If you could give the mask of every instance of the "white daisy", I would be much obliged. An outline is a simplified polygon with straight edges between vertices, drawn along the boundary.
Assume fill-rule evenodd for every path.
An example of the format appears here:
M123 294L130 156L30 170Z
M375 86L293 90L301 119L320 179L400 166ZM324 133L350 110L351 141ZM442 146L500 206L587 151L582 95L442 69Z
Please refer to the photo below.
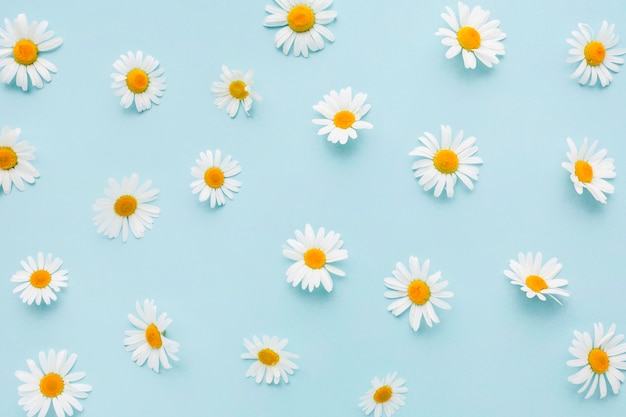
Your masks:
M254 377L257 383L261 383L265 375L265 380L266 384L278 384L281 380L285 383L288 383L288 375L293 375L298 366L289 359L299 358L298 355L283 350L288 343L288 339L279 340L277 336L271 337L263 335L261 340L256 336L254 336L252 342L244 338L244 345L249 352L241 355L241 358L256 360L250 366L246 372L245 377Z
M387 310L392 312L394 316L400 315L410 307L409 320L412 330L418 331L423 316L427 326L432 327L433 323L440 323L433 306L447 310L452 309L450 305L441 299L453 297L453 292L443 291L448 285L448 281L441 281L441 271L428 276L428 271L430 263L428 259L424 262L421 268L417 257L411 256L409 260L409 270L399 261L392 273L394 277L388 277L384 279L385 286L391 290L384 293L385 298L397 299L388 306Z
M61 258L52 258L52 254L48 254L44 260L43 252L39 252L36 260L28 255L27 261L20 261L24 270L18 272L12 276L11 281L20 284L13 291L13 293L21 292L20 297L24 303L31 305L34 301L39 306L42 300L48 305L57 299L55 292L59 292L62 287L67 287L67 270L59 270L63 264Z
M20 192L25 190L24 182L31 184L35 183L35 178L39 177L39 172L32 165L29 161L35 159L34 152L35 148L31 146L25 141L16 142L22 129L11 129L7 127L3 127L0 133L0 183L5 194L10 193L13 184Z
M573 367L583 367L579 371L568 377L568 381L577 385L584 384L577 392L582 393L589 387L585 399L591 398L599 384L600 398L604 398L607 393L607 380L614 394L618 394L621 383L625 381L624 375L620 370L626 370L626 343L621 343L625 335L615 335L616 327L614 323L605 334L602 323L594 323L594 339L586 332L574 331L575 339L573 339L569 352L577 358L567 361L567 365Z
M302 290L307 288L311 292L322 284L328 293L334 288L330 273L340 276L346 276L343 271L329 264L349 258L347 250L341 248L344 242L340 238L340 234L333 231L326 234L324 228L319 228L316 235L310 224L306 224L304 234L299 230L295 231L296 239L288 239L288 247L283 248L283 255L296 262L286 270L287 281L295 287L302 282Z
M152 103L159 104L160 100L166 87L165 83L166 79L161 75L165 72L162 68L158 68L160 62L149 55L143 56L143 51L138 51L134 55L130 50L126 55L121 55L119 59L114 62L113 67L119 72L110 74L114 81L110 86L116 90L114 94L117 96L121 96L120 105L125 108L129 108L134 101L137 112L142 112L151 108Z
M580 62L576 70L572 73L571 78L579 78L579 83L582 85L589 83L589 86L594 86L599 78L602 87L606 87L613 79L611 71L617 73L620 69L619 65L624 64L624 59L618 57L626 53L626 49L622 48L615 48L620 38L614 34L614 25L609 26L607 22L603 22L597 36L594 36L593 32L589 26L585 24L579 23L580 32L576 31L571 32L574 38L568 38L567 41L573 48L569 50L570 57L567 60L568 63L576 63Z
M158 373L160 364L166 369L170 369L171 367L168 357L176 361L180 360L175 354L179 349L179 343L165 337L166 330L172 322L165 312L157 317L157 308L153 300L146 300L143 303L143 309L138 300L136 303L136 309L139 319L130 313L127 318L134 326L141 330L129 330L125 331L126 337L124 343L126 350L132 352L131 358L138 366L142 366L147 360L148 368Z
M57 417L72 416L75 410L82 411L83 407L79 399L85 399L92 390L92 386L87 384L77 382L85 377L85 372L69 373L76 361L78 355L72 354L67 358L67 350L56 351L50 349L47 355L43 352L39 352L39 366L32 360L28 358L27 362L30 372L16 370L15 375L23 384L18 386L18 393L21 397L17 403L27 412L27 417L34 417L37 413L39 417L45 417L49 410L51 405Z
M221 66L222 72L220 76L221 81L215 81L211 89L212 93L217 97L214 102L219 109L226 108L226 111L231 118L235 117L238 111L240 103L241 103L247 115L250 116L249 112L253 103L253 99L257 101L261 101L261 96L251 88L253 84L252 76L254 75L254 71L249 69L245 76L241 70L231 70L225 65Z
M521 286L521 290L525 292L528 298L536 297L542 301L546 301L545 295L548 295L558 303L562 304L554 295L569 296L569 292L561 288L569 284L566 279L557 279L555 278L562 269L562 264L558 262L557 258L551 258L546 264L542 264L542 256L541 252L536 253L533 259L532 253L525 254L520 252L518 255L518 261L510 260L509 265L510 270L505 270L503 274L511 280L511 284Z
M331 90L330 94L324 96L324 100L313 106L313 109L322 114L325 118L312 120L314 124L323 125L318 131L318 135L323 135L328 134L327 138L329 142L344 144L348 142L348 138L357 139L357 134L356 129L372 129L373 125L360 119L371 109L371 105L364 103L367 97L365 93L357 93L353 99L351 87L343 89L342 88L338 94L335 90Z
M235 193L239 192L241 186L241 182L232 178L241 172L241 167L236 160L232 160L230 155L226 156L222 161L220 150L211 151L211 149L200 153L200 159L196 159L196 166L191 167L191 173L193 177L198 178L189 185L192 189L192 194L199 194L199 201L203 202L210 198L210 207L225 205L226 201L225 196L232 200Z
M450 126L441 125L441 144L430 132L425 132L419 139L424 146L417 146L409 155L425 158L415 162L412 167L415 171L415 177L420 179L418 183L423 186L426 192L434 187L434 196L439 197L445 186L447 197L452 197L454 193L454 187L458 177L468 189L473 190L472 180L477 181L479 170L475 165L483 162L480 157L473 156L479 148L475 146L476 138L471 136L464 140L462 129L452 141L452 132Z
M98 213L93 219L95 224L98 228L98 233L103 233L110 238L116 238L122 230L122 240L127 242L129 226L135 238L144 237L146 229L152 229L153 219L159 216L160 208L146 203L156 200L159 189L149 189L152 182L148 180L138 187L139 178L137 174L133 174L129 177L124 177L120 186L116 180L111 177L108 181L110 188L103 190L107 197L98 199L92 208Z
M382 380L376 377L371 381L372 388L368 390L367 394L362 397L359 405L367 416L374 410L374 417L381 417L384 411L385 417L391 417L401 406L405 405L405 396L401 394L408 392L408 388L404 387L405 380L401 378L396 378L397 373L396 372L389 374Z
M562 163L562 167L569 171L571 180L577 193L582 195L583 189L587 189L597 201L606 204L607 200L606 194L612 194L614 191L614 187L604 179L616 178L615 167L612 158L605 158L607 150L603 149L595 153L598 142L596 141L587 149L588 141L585 136L582 147L578 150L572 139L568 137L567 140L569 151L565 154L570 161Z
M40 23L34 21L29 24L25 14L19 14L12 24L8 19L4 19L6 30L0 29L0 82L9 84L16 78L16 85L24 91L28 91L28 78L33 86L41 89L44 85L42 79L49 83L52 79L51 74L57 72L56 66L49 61L39 56L40 53L50 51L62 45L62 38L53 38L54 32L46 31L48 24L47 20Z
M330 41L334 41L334 36L330 30L324 26L332 22L338 16L336 11L326 9L332 5L333 0L274 0L280 7L269 5L265 7L266 12L271 14L264 19L264 27L282 27L275 36L275 44L277 48L282 47L283 54L288 55L293 44L294 48L294 55L308 57L308 50L315 52L325 47L323 37Z

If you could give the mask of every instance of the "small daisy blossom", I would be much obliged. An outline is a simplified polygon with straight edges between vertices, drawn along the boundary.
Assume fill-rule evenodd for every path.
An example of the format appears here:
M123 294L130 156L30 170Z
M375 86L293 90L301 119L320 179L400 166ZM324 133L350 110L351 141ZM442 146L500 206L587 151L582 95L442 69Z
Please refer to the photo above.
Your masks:
M325 45L323 37L330 41L334 41L334 34L324 26L330 23L337 17L337 11L325 10L332 5L333 0L274 0L280 7L268 4L265 8L266 12L271 13L264 19L264 27L282 27L275 35L275 44L277 48L282 48L282 52L287 56L293 44L294 48L294 55L308 57L309 50L314 52L323 49Z
M121 96L120 105L126 109L130 107L134 101L136 109L139 113L151 108L152 103L159 104L166 88L165 82L166 80L163 76L164 70L159 68L159 61L148 55L144 56L142 51L138 51L134 54L130 51L125 55L121 55L120 58L113 63L113 67L118 72L110 74L114 81L110 86L115 89L115 96Z
M348 138L357 139L357 129L373 129L373 124L360 120L371 109L371 105L364 103L368 94L359 93L352 97L352 91L350 86L337 92L333 89L329 95L324 95L324 99L312 108L322 114L325 118L312 120L314 124L324 126L318 130L318 135L323 135L328 134L327 140L334 143L347 144Z
M29 161L35 159L34 152L35 148L31 146L25 141L16 142L22 129L11 129L7 127L3 127L0 133L0 183L5 194L10 193L13 184L20 192L25 190L24 182L33 184L39 173Z
M614 323L605 334L602 323L595 323L593 341L589 333L585 332L574 331L575 339L572 340L572 345L568 350L576 358L566 362L569 367L582 367L579 371L568 377L568 381L576 385L584 384L577 392L581 393L590 388L584 398L589 399L599 385L600 398L604 398L607 393L607 380L614 394L618 394L621 385L624 381L624 375L621 371L626 370L626 343L621 343L625 335L615 335L616 327Z
M16 85L24 91L28 91L28 78L32 85L41 89L44 85L42 79L49 83L52 78L50 73L57 73L57 67L49 61L39 56L40 52L47 52L57 48L62 44L62 38L53 38L54 32L46 31L48 24L47 20L40 23L34 21L29 24L25 14L19 14L12 24L8 19L4 19L6 30L0 29L0 81L8 85L16 78Z
M362 397L359 405L367 416L374 410L374 417L381 417L384 411L385 417L391 417L401 406L405 405L405 398L404 393L408 392L408 388L404 387L405 380L401 378L396 378L397 373L396 372L389 374L381 380L375 376L371 382L372 388Z
M511 280L511 284L521 286L521 290L526 293L527 298L531 298L536 297L542 301L546 301L545 295L548 295L558 303L562 304L554 295L569 296L569 292L560 287L568 285L567 279L556 279L556 277L562 269L562 264L558 262L557 258L552 258L545 264L542 263L542 256L541 252L535 253L534 258L532 253L525 254L520 252L518 255L518 261L510 260L509 265L510 270L505 270L503 274Z
M39 366L31 359L26 360L30 372L16 370L15 375L23 384L18 386L18 393L20 397L18 403L27 413L27 417L34 417L37 413L39 417L46 417L51 405L57 417L72 416L75 410L83 412L83 407L79 399L85 399L92 390L92 386L87 384L77 382L85 377L85 372L69 373L77 359L77 355L73 354L68 357L66 349L56 352L50 349L47 355L43 352L39 352Z
M199 194L199 201L203 202L209 199L211 208L218 206L224 205L226 202L225 196L232 200L241 187L241 182L232 178L241 172L241 167L237 161L232 159L230 155L222 159L221 151L216 149L214 153L210 150L200 153L200 158L196 160L196 166L191 167L191 173L193 177L198 178L189 185L192 189L192 194Z
M252 90L254 70L250 70L244 75L242 71L238 70L231 70L225 65L221 66L222 72L220 76L221 81L215 81L211 89L212 93L217 97L214 102L216 106L220 109L226 108L226 112L231 118L235 118L241 103L247 115L250 116L249 112L252 106L253 100L261 101L261 97L256 91Z
M261 383L265 378L265 384L277 384L282 381L288 383L288 375L293 375L298 366L290 360L299 358L298 355L283 350L288 343L288 339L280 339L276 336L270 337L264 334L260 340L256 335L251 341L244 338L244 345L248 352L241 355L241 358L256 360L250 366L246 372L245 376L255 378L257 383Z
M53 301L58 300L55 292L59 292L62 287L67 287L67 270L60 270L63 261L59 258L52 258L52 254L48 254L45 259L42 252L38 252L36 261L33 257L28 256L26 261L20 261L23 269L12 276L11 281L20 284L14 288L13 293L20 293L20 298L25 303L30 305L34 302L39 306L42 300L48 305Z

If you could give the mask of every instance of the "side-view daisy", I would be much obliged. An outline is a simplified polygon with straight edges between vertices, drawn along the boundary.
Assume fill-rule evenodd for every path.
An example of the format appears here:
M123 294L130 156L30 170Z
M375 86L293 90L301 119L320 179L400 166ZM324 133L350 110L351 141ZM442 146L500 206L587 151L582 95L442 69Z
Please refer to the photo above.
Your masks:
M157 318L157 308L153 300L145 300L143 303L143 308L137 300L136 304L136 310L139 317L129 314L128 319L138 330L129 330L125 331L126 337L124 343L126 350L132 352L131 359L140 367L147 361L148 368L158 373L160 365L167 369L171 368L168 357L177 362L179 358L174 354L179 351L179 343L165 337L166 330L172 322L172 319L168 318L166 313L162 313Z
M318 131L318 135L323 135L328 134L327 138L330 142L335 143L346 144L349 138L353 139L357 138L357 129L373 129L373 124L360 120L371 109L371 105L364 103L368 95L360 92L353 97L351 87L347 87L338 93L332 89L329 95L324 95L324 99L312 108L322 114L326 118L322 119L313 119L312 123L323 126Z
M374 410L374 417L381 417L384 411L385 417L391 417L401 406L405 405L405 398L404 393L408 392L408 388L404 387L405 380L401 378L396 378L397 372L389 374L381 380L375 376L371 382L372 386L365 395L361 397L359 405L367 416Z
M211 149L200 153L200 158L196 160L196 166L191 167L191 175L197 179L191 182L192 194L199 194L199 201L203 202L209 199L211 208L225 204L226 200L225 196L232 200L241 187L241 182L232 178L241 172L241 167L237 161L232 159L230 155L226 156L223 160L220 150L211 151Z
M245 376L255 378L257 383L261 383L264 378L266 384L277 384L282 381L288 383L288 375L293 375L298 366L290 360L299 358L298 355L283 350L288 343L288 339L280 339L276 336L272 337L263 334L261 340L255 335L251 341L244 338L244 345L248 352L241 355L241 358L256 360L250 366L246 372Z
M445 187L447 197L453 197L457 177L468 189L473 190L473 184L471 180L478 181L479 168L473 165L482 164L482 158L473 155L477 152L478 147L474 145L476 141L476 137L469 137L463 140L463 130L459 131L453 141L451 126L441 125L441 144L431 133L426 132L419 139L423 146L419 146L409 153L410 156L423 157L412 165L415 177L419 179L419 185L423 186L426 192L434 187L434 196L439 197Z
M340 276L345 276L345 272L329 264L349 258L347 250L341 248L344 242L340 238L340 234L330 231L327 235L323 226L315 233L310 224L306 224L304 234L299 230L295 231L296 239L287 239L288 246L283 247L283 255L296 262L286 270L287 282L296 287L301 283L302 289L308 288L310 293L315 288L319 288L320 282L328 293L333 290L333 282L330 276L331 273Z
M572 79L579 78L579 83L582 85L589 83L589 86L594 86L599 79L602 87L606 87L613 79L611 71L617 73L620 69L619 65L624 64L624 59L618 56L626 54L626 49L622 48L615 48L620 38L614 34L614 25L610 25L604 20L596 37L588 24L578 23L579 31L571 31L573 38L568 38L567 43L574 47L569 50L570 58L569 56L566 63L579 63L576 69L571 76Z
M443 37L442 44L449 47L445 55L449 60L461 53L465 68L476 69L476 58L489 68L495 64L499 63L498 55L505 55L505 48L501 41L507 36L499 28L500 20L489 20L490 11L483 10L480 6L475 6L471 11L467 5L458 2L459 20L450 7L446 6L447 13L442 13L441 16L451 28L440 28L435 34Z
M139 187L139 176L134 173L129 177L123 177L121 185L114 178L108 178L109 187L103 191L108 197L97 199L93 208L97 213L93 220L98 229L98 233L103 233L110 238L116 238L122 232L122 241L127 242L129 227L136 239L144 236L146 229L152 229L153 219L159 217L160 209L153 205L147 204L157 199L159 189L150 189L152 181L148 180Z
M332 5L333 0L275 0L280 7L268 4L265 8L266 12L271 13L264 19L264 27L282 27L275 35L275 44L277 48L282 48L283 53L287 56L293 44L294 50L294 55L308 57L309 50L314 52L323 49L325 45L323 37L330 41L334 41L334 34L325 26L333 21L337 15L336 11L326 9Z
M27 261L21 261L23 270L16 273L12 276L11 281L20 284L14 288L13 293L20 293L20 298L25 303L30 305L34 302L39 306L42 300L48 305L53 301L57 300L56 292L58 293L62 287L67 287L67 270L60 270L63 261L59 258L52 258L52 254L48 254L45 258L42 252L38 252L36 261L32 256L27 256Z
M114 62L113 66L117 73L112 73L111 76L114 80L110 87L116 89L115 96L121 96L120 105L126 109L130 107L134 101L136 109L139 113L151 108L152 103L159 104L166 88L165 82L166 80L163 76L164 70L159 68L159 61L148 55L144 56L143 51L138 51L134 54L130 50L126 55L122 54L119 59Z
M51 405L57 417L72 416L75 410L83 412L83 406L79 400L87 398L88 393L92 391L92 386L87 384L77 382L85 377L85 372L79 372L69 373L77 360L77 354L71 354L68 358L66 349L56 352L50 348L47 355L43 352L39 352L39 366L31 359L26 360L30 372L24 371L16 371L15 375L23 384L18 386L18 393L20 397L18 403L27 413L27 417L32 417L36 414L40 417L45 417L49 410Z
M587 189L597 201L606 204L607 200L606 194L612 194L614 191L614 186L607 182L605 179L615 178L616 174L613 158L604 158L607 154L607 150L603 149L595 153L598 142L597 140L587 149L588 140L585 136L582 146L578 150L572 139L568 137L567 142L570 151L566 153L569 162L562 163L562 167L566 169L570 174L570 178L577 193L582 195L583 189Z
M0 183L5 194L10 193L13 184L20 192L25 190L24 182L33 184L39 173L29 161L35 159L34 152L35 148L31 146L25 141L17 142L21 129L11 129L7 127L3 127L0 133Z
M569 367L582 367L579 371L568 377L568 381L576 385L584 384L577 392L581 393L590 388L584 398L589 399L599 385L600 398L604 398L607 393L607 380L614 394L618 394L621 383L625 381L624 375L621 371L626 370L626 343L621 343L625 335L615 335L616 327L614 323L605 334L603 323L594 323L594 336L593 341L589 333L585 332L574 331L575 339L572 340L572 345L568 350L576 358L566 362Z
M562 269L562 264L558 262L557 258L552 258L545 264L542 263L542 255L540 251L534 255L530 252L526 254L520 252L518 255L518 261L510 260L509 265L510 270L505 270L503 274L511 280L511 284L520 286L522 291L526 293L527 298L531 298L536 297L542 301L546 301L546 294L560 304L560 300L554 295L569 296L569 292L561 288L569 284L566 279L557 279L556 277Z
M252 90L254 70L248 70L245 76L241 70L231 70L225 65L221 66L222 72L220 76L221 81L214 81L211 91L216 97L214 103L220 109L226 108L226 112L231 118L235 118L241 103L247 115L250 116L249 112L252 106L253 100L261 101L261 97L256 91Z
M28 91L28 78L33 86L41 89L44 85L42 79L49 83L52 79L51 74L57 72L56 66L49 61L39 56L41 52L47 52L57 48L62 44L62 38L53 38L54 32L46 30L49 22L45 21L38 23L34 21L29 24L27 18L24 14L19 14L12 24L8 19L4 19L6 30L0 29L0 82L10 84L15 77L17 86L21 87L23 91Z

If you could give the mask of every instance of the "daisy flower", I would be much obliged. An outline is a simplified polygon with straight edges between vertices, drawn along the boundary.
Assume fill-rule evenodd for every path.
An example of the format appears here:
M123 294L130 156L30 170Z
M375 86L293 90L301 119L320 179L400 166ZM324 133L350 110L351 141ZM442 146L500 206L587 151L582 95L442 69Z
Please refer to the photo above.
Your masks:
M400 261L396 265L396 269L392 270L393 277L388 277L384 279L385 286L391 290L384 293L385 297L389 299L397 299L388 306L387 310L392 312L393 316L398 316L410 307L409 320L411 328L415 331L419 329L422 317L428 326L432 327L433 323L440 323L433 306L447 310L452 309L450 305L441 299L453 297L453 292L443 291L448 285L448 281L441 281L441 271L428 275L430 263L428 259L424 262L421 268L417 257L411 256L409 260L409 271Z
M391 417L399 408L405 404L405 396L401 395L409 390L404 386L405 380L401 378L396 378L397 373L389 374L381 380L375 376L371 382L372 387L368 390L367 394L362 397L359 405L367 416L374 410L374 417L381 417L384 411L385 417Z
M341 89L338 94L335 90L331 90L330 94L324 96L324 100L313 106L313 109L322 114L326 118L322 119L312 119L313 123L324 126L318 130L318 135L323 135L328 134L327 138L329 142L344 144L348 142L348 138L357 139L357 129L372 129L373 125L360 119L371 109L371 105L364 103L368 94L358 93L353 99L351 87Z
M471 11L467 5L458 2L459 17L458 21L454 12L450 7L446 6L447 13L442 13L441 16L451 28L440 28L435 34L443 37L442 44L449 47L445 55L449 60L461 53L465 68L476 69L476 58L489 68L495 64L499 63L498 55L505 55L505 50L501 41L507 36L498 28L500 20L488 20L491 13L476 5Z
M27 417L32 417L36 414L40 417L45 417L49 410L51 405L57 417L72 416L75 410L82 411L83 407L79 399L87 398L87 393L92 391L92 385L76 382L86 377L84 372L69 373L76 361L77 355L72 353L68 358L66 349L56 352L50 348L47 355L43 352L39 352L39 366L31 359L26 360L30 372L16 370L15 375L23 384L18 386L18 393L20 397L18 403L27 413Z
M226 108L226 111L231 118L235 117L238 111L240 103L241 103L247 115L250 116L249 112L252 106L253 100L261 101L261 96L255 91L251 89L253 82L252 78L254 71L249 69L245 76L241 70L231 70L225 65L221 66L222 72L220 76L221 81L215 81L211 89L212 93L217 97L214 102L219 109Z
M511 280L511 284L521 286L521 290L526 293L527 298L531 298L536 297L542 301L546 301L545 295L548 295L558 303L562 304L554 295L569 296L569 292L561 288L569 284L566 279L556 279L556 277L562 269L562 264L558 262L557 258L551 258L546 264L542 264L542 256L541 252L536 253L533 259L532 253L525 254L520 252L518 255L518 261L510 260L509 265L510 270L505 270L503 274Z
M566 169L570 174L570 178L577 193L582 195L583 189L587 189L597 201L606 204L607 200L606 194L612 194L614 191L614 187L604 179L613 178L616 176L613 158L605 158L607 150L603 149L595 153L598 142L596 141L587 149L588 140L585 136L582 147L578 150L572 140L569 136L567 140L569 151L565 154L570 161L562 163L562 167Z
M566 39L573 48L569 50L570 57L567 59L567 63L579 63L577 69L572 73L571 78L579 78L579 83L582 85L589 83L589 86L594 86L599 78L602 87L606 87L613 79L611 71L617 73L620 69L619 65L624 64L624 59L618 57L626 53L626 49L622 48L615 48L620 38L614 34L614 25L609 26L607 22L603 21L597 36L594 36L593 32L589 26L580 22L578 26L580 31L572 31L573 38Z
M159 216L160 208L146 203L156 200L159 189L149 189L152 182L148 180L138 187L139 178L137 174L133 174L129 177L124 177L120 186L116 180L111 177L108 182L110 187L104 190L107 198L99 198L93 206L94 211L99 212L93 219L95 224L98 228L98 233L103 233L110 238L117 238L121 229L123 242L127 241L129 228L137 239L144 236L146 229L152 229L153 219Z
M265 378L266 384L278 384L281 380L285 383L288 383L288 375L292 375L298 366L289 359L299 358L298 355L283 350L288 343L288 339L279 340L277 336L271 337L263 335L260 341L257 335L253 337L252 342L244 338L244 345L248 352L241 355L241 358L255 360L248 369L245 375L247 377L254 377L259 384Z
M586 332L574 331L575 339L573 339L569 352L577 358L567 361L567 365L573 367L583 367L579 371L568 377L568 381L577 385L584 384L577 392L581 393L588 389L585 399L591 398L599 384L600 398L604 398L607 393L607 380L614 394L618 394L621 384L624 380L624 376L621 370L626 370L626 343L621 343L625 335L615 335L616 327L614 323L605 334L602 323L594 323L594 339Z
M157 68L160 62L149 55L143 56L143 51L138 51L134 55L130 50L126 55L121 55L119 59L114 62L113 66L117 72L110 74L114 81L110 86L116 90L114 94L121 97L120 104L125 109L129 108L134 101L137 112L142 112L151 108L152 103L159 104L164 91L166 87L165 83L166 79L162 75L165 71L161 68Z
M138 300L136 303L136 309L139 319L132 314L128 314L128 319L134 326L141 330L129 330L125 331L126 337L124 343L126 350L132 352L131 358L138 366L142 366L147 360L148 368L158 373L161 364L165 369L170 369L171 367L168 357L178 362L178 358L175 354L179 349L179 343L165 337L166 330L172 321L165 312L157 317L157 308L153 300L146 300L143 303L143 309Z
M192 189L192 194L199 194L199 201L203 202L210 198L210 207L225 205L226 201L225 196L232 200L235 193L239 192L241 186L241 182L232 178L241 172L241 167L236 160L232 160L230 155L226 156L222 161L221 151L217 149L214 153L210 150L200 153L200 159L196 159L196 166L191 167L191 173L193 177L198 178L189 185Z
M59 292L62 287L67 287L67 270L60 270L62 264L62 260L58 258L52 258L52 254L48 254L44 260L43 252L39 252L36 260L28 255L27 261L20 261L24 270L18 272L12 276L11 281L20 284L13 291L13 293L21 292L20 297L24 303L30 305L34 302L39 306L42 300L48 305L57 299L55 292Z
M39 172L32 165L29 161L35 159L34 152L35 148L31 146L25 141L16 142L22 129L11 129L4 126L0 134L0 183L5 194L10 193L13 184L19 191L25 191L24 182L31 184L35 183L35 178L39 177Z
M295 262L286 272L287 281L295 287L302 282L302 289L307 289L312 292L314 288L319 288L320 282L328 293L333 290L333 282L330 273L340 276L346 276L343 271L329 264L349 258L347 250L341 248L344 242L340 238L340 234L333 231L326 234L324 228L319 228L316 235L310 224L306 224L304 234L299 230L295 231L296 239L288 239L288 247L284 247L282 254Z
M337 17L337 12L326 9L332 5L333 0L275 0L280 7L268 4L264 9L271 14L264 19L264 27L282 27L275 35L275 44L277 48L282 48L283 53L287 56L293 44L294 48L294 55L308 57L308 50L315 52L325 47L323 37L330 41L334 41L334 36L330 30L324 26L332 22Z
M415 177L419 179L419 185L423 186L426 192L434 187L434 196L438 198L445 187L448 198L453 196L457 178L461 180L469 190L473 190L472 180L477 181L479 170L475 165L483 162L480 157L473 156L479 148L475 146L476 137L469 137L463 140L463 133L461 129L452 142L452 132L450 126L441 125L441 144L430 132L425 132L419 139L424 146L418 146L408 154L424 158L415 162L412 167L415 171Z
M16 78L16 85L24 91L28 91L28 78L33 86L41 89L44 85L42 79L49 83L52 79L51 74L57 72L56 66L49 61L39 56L40 53L50 51L62 45L62 38L53 38L54 32L46 31L48 24L47 20L40 23L34 21L29 24L25 14L19 14L12 24L8 19L4 19L6 30L0 29L0 82L9 84Z

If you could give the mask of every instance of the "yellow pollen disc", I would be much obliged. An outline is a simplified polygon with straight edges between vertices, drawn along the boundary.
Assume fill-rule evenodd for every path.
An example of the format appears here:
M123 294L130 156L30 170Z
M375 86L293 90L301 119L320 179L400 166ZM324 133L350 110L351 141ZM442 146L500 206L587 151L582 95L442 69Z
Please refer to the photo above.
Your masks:
M249 93L246 89L246 83L240 80L230 82L229 88L229 92L232 97L239 100L243 100L248 97Z
M580 181L584 183L588 183L592 181L593 177L593 169L591 165L587 162L582 160L577 160L574 167L574 172L577 177Z
M39 289L47 287L51 281L51 274L46 270L41 269L33 272L30 277L30 284L34 287Z
M5 170L9 170L13 168L17 165L18 161L18 157L15 151L10 147L4 146L0 148L0 169Z
M391 387L387 385L384 385L376 390L373 396L374 401L378 403L384 403L388 401L392 397L393 391Z
M126 79L126 83L129 90L134 93L138 94L142 93L147 90L149 83L149 76L145 71L138 68L134 68L128 72Z
M320 269L325 266L326 262L326 256L325 252L318 248L311 248L306 251L304 255L304 259L305 265L312 269Z
M302 4L298 4L292 8L289 12L287 16L287 21L290 28L295 32L301 33L309 31L313 27L315 23L315 15L312 9L308 6Z
M264 365L269 366L273 366L278 363L280 359L280 355L274 351L268 348L266 348L259 351L257 355L260 362Z
M223 184L225 179L224 172L220 168L216 167L211 167L205 171L204 178L205 183L210 187L215 189L220 188Z
M447 149L441 149L434 155L433 160L434 165L437 170L444 174L450 174L455 173L458 168L459 164L459 160L457 155L454 151Z
M53 373L48 373L41 378L39 386L41 392L45 397L52 398L58 397L59 395L63 393L65 384L63 379L60 375Z
M592 41L587 44L584 49L584 54L587 64L591 66L598 66L604 61L606 53L606 49L602 43L598 41Z
M136 210L138 204L136 198L130 195L121 195L116 201L114 205L114 210L116 214L122 217L127 217L133 214Z
M161 334L155 324L150 324L145 331L145 335L148 345L155 349L161 348L162 344L162 339Z
M594 348L589 352L588 357L588 361L591 368L596 374L600 374L604 373L608 370L610 365L610 361L608 355L604 351L599 348Z
M430 288L426 282L422 280L418 279L413 281L409 284L407 292L410 300L414 303L418 305L424 305L430 299L431 293Z
M525 282L526 286L534 292L539 293L544 290L548 288L548 286L545 280L541 277L537 275L530 275L526 278Z
M336 113L333 119L335 126L342 129L347 129L351 127L354 123L356 119L355 115L351 112L347 110L343 110Z
M36 44L30 40L26 39L18 40L13 49L13 53L14 59L17 63L26 66L31 65L37 60L38 56L38 48Z
M464 26L458 30L457 35L457 39L461 47L467 50L473 50L479 48L481 44L481 37L478 31L472 27L468 26Z

